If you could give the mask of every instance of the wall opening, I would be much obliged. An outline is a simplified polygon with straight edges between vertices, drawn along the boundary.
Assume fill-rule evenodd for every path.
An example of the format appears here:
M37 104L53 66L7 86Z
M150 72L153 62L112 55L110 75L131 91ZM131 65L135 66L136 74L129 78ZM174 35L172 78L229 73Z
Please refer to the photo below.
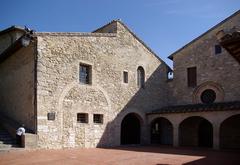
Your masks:
M211 123L207 120L202 117L194 116L195 117L190 117L182 121L179 127L179 141L181 146L185 146L204 147L213 147L213 128Z
M139 118L136 114L132 113L126 115L122 121L121 126L121 145L132 144L140 144L141 128L141 124Z
M230 117L224 121L222 123L220 127L220 148L233 149L240 149L240 114L236 115L235 115L231 117Z
M202 120L199 125L198 134L198 145L201 147L212 147L213 145L213 130L212 126L210 122L206 120Z
M137 84L139 88L144 88L145 78L145 72L142 66L139 66L137 70Z
M155 119L151 124L151 143L154 144L168 145L172 145L173 143L173 127L171 123L168 119L162 117Z

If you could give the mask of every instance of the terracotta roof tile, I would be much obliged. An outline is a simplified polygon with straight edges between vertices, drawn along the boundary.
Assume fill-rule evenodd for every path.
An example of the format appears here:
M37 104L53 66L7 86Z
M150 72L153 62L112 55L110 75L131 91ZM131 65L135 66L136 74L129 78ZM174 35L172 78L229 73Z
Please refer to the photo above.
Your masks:
M196 112L212 111L216 111L233 110L240 110L240 101L234 101L232 102L223 102L208 104L190 104L184 105L170 106L161 108L153 111L147 114L154 114L171 113L179 113Z

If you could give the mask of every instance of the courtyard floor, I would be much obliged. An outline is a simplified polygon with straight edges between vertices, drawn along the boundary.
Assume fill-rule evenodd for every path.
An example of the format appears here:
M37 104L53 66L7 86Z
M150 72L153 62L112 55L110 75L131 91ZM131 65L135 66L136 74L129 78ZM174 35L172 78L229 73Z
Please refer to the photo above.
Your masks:
M132 165L177 165L179 164L190 165L194 164L195 165L238 165L240 164L240 152L226 151L216 151L208 149L194 148L176 148L161 146L130 146L128 147L122 147L107 149L98 148L90 149L73 149L51 150L24 150L24 149L0 152L0 165L65 165Z

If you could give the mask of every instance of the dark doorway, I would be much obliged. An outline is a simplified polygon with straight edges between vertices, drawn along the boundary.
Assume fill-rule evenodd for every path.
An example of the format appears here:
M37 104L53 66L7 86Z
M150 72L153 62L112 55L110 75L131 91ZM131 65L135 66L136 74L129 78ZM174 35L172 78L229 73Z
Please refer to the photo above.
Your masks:
M122 121L121 126L121 143L122 145L127 144L140 144L140 138L141 130L140 121L136 114L132 113L131 113L127 115L126 115Z
M181 146L185 146L212 147L213 145L213 128L211 123L207 120L201 117L195 116L194 117L190 117L182 121L179 127L179 141Z
M211 123L204 119L204 120L201 121L199 125L198 134L198 145L201 147L212 147L213 145L213 129Z
M232 149L240 149L240 113L239 115L235 115L231 117L230 117L223 122L222 123L220 127L220 146L221 148Z
M161 117L154 120L151 125L151 143L154 144L171 145L173 144L173 127L169 120Z

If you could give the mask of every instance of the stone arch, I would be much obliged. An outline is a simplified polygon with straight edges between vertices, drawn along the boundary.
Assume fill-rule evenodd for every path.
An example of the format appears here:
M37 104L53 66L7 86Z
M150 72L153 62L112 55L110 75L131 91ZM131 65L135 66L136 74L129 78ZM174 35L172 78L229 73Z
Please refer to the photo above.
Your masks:
M82 137L78 137L76 136L80 135L78 132L79 131L81 130L79 129L74 128L76 127L77 113L85 113L83 112L89 113L89 117L93 118L90 114L94 113L99 112L104 114L104 122L107 123L109 114L109 110L111 109L111 105L110 100L105 90L99 86L82 85L75 81L66 86L60 96L58 103L58 109L60 121L62 141L63 147L73 147L77 145L80 145L81 141L79 140L79 144L75 144L74 140L73 140L67 144L65 143L68 143L69 139L73 139L76 138L78 139ZM99 96L97 100L93 99L85 93L90 90L91 92L88 93L98 94ZM93 106L90 101L97 102L98 106ZM86 102L80 102L79 104L79 100L88 100L89 102L87 105ZM85 140L86 139L82 139L83 145ZM68 122L64 121L64 119L68 119ZM74 135L74 136L70 138L70 135ZM96 142L92 142L93 146ZM86 138L88 137L82 136ZM88 127L89 125L85 126ZM69 96L72 95L71 97Z
M211 123L206 119L200 116L193 116L185 118L180 124L179 127L179 144L182 146L188 146L209 147L213 147L213 127Z
M240 114L236 114L229 117L222 122L220 126L220 148L238 149L240 149Z
M127 113L129 114L125 115L121 122L121 134L120 132L121 140L121 145L130 144L140 144L141 142L141 128L143 124L143 120L139 114L131 112L133 113Z
M224 101L224 91L220 84L216 83L217 82L208 81L206 82L205 82L201 84L194 90L193 95L192 102L195 103L202 103L201 96L202 93L207 90L211 90L215 92L216 96L216 97L214 101L215 102L219 102Z
M151 126L151 143L154 144L171 145L173 144L173 126L172 124L167 118L163 117L158 117L153 120L152 119Z

